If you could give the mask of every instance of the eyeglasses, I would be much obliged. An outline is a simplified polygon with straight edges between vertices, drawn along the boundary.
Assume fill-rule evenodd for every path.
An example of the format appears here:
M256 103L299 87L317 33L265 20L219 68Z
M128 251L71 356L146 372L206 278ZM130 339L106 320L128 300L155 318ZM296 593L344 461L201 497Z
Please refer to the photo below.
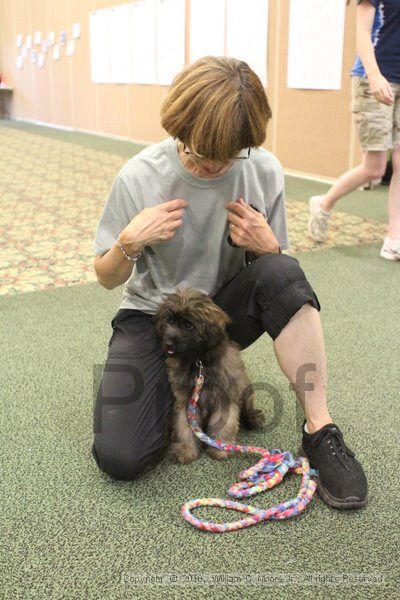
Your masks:
M211 160L213 159L208 159L205 157L189 150L187 148L185 144L184 143L183 151L186 155L191 156L193 156L198 159L203 160ZM247 153L246 155L242 155L230 158L229 161L234 160L244 160L249 159L251 151L251 147L247 149Z

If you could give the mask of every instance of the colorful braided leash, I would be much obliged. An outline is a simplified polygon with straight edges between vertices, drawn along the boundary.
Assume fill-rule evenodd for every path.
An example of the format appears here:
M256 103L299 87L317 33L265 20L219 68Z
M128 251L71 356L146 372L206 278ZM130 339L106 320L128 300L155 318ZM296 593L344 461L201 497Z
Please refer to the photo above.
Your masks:
M278 485L289 471L301 475L301 485L298 495L294 498L265 510L249 505L225 499L211 498L204 498L192 500L184 504L181 509L181 514L186 521L195 527L202 530L221 533L245 528L263 521L272 520L284 520L298 515L303 512L313 498L317 485L311 476L316 476L317 472L311 468L307 459L300 456L296 461L290 452L282 452L276 448L270 452L265 448L224 443L222 440L209 438L200 428L197 418L197 405L204 382L203 365L199 360L195 363L199 368L199 374L196 380L189 403L188 414L188 420L195 435L203 442L220 450L231 452L236 452L260 454L262 458L253 466L243 471L239 475L241 481L234 484L228 491L229 495L236 498L241 498L254 495ZM192 513L193 509L210 506L229 509L244 513L250 516L231 522L217 523L196 518Z

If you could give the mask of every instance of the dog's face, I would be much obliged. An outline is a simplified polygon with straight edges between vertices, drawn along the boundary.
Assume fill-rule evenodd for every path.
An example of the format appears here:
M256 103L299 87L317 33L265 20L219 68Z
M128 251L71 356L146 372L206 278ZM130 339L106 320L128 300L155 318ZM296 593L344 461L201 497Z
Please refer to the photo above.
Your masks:
M191 288L186 288L182 290L178 289L176 293L170 294L160 306L154 316L154 320L156 331L161 340L163 350L170 356L195 357L200 355L216 345L226 337L225 327L231 320L227 314L213 302L211 298L202 292Z

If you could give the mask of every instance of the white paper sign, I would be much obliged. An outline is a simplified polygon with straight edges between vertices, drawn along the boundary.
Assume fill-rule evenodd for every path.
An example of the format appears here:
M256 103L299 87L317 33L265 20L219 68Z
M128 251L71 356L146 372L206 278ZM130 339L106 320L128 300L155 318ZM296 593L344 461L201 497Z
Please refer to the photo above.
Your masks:
M34 49L31 50L30 59L31 63L36 63L38 55L37 51Z
M53 48L53 59L55 60L59 60L61 56L60 49L61 48L57 45L54 45Z
M203 56L210 55L223 56L225 53L225 3L221 0L191 0L190 7L190 61L191 63ZM248 6L248 1L244 3Z
M156 31L157 35L156 46L156 57L157 79L158 84L163 85L170 85L175 76L185 65L185 0L158 0L156 7Z
M102 83L109 83L111 79L110 50L110 31L111 13L110 9L105 9L96 11L90 13L89 27L90 31L90 45L91 67L91 76L93 82Z
M21 51L21 55L23 59L27 58L28 54L28 50L26 46L22 46Z
M157 84L156 65L156 31L155 27L156 19L156 0L140 0L132 5L131 38L132 65L133 75L133 82L140 84Z
M79 39L81 36L81 27L80 23L74 23L72 27L72 38L75 39Z
M55 31L50 31L48 35L49 46L53 46L55 42Z
M342 76L344 27L345 19L345 0L291 0L290 5L288 61L288 87L307 89L340 89Z
M251 2L246 2L242 0L227 0L227 42L226 52L227 56L237 58L248 63L251 68L256 72L265 88L267 84L267 59L268 37L268 14L269 4L268 0L251 0Z
M131 11L132 7L129 3L125 5L118 6L111 9L110 18L110 52L111 74L111 81L115 83L131 83L133 80L131 48L131 41L130 37L131 29Z
M23 67L23 58L22 56L18 56L17 58L16 65L17 69L22 69Z
M41 44L42 42L42 32L40 31L36 31L34 35L34 44L37 45Z
M45 61L45 55L42 53L40 53L39 55L38 53L37 66L41 68L44 67Z
M60 45L65 45L67 42L67 32L66 30L62 30L61 32L60 30L60 42L59 40Z
M22 34L18 34L16 40L16 45L19 49L22 45L23 41L23 36Z
M26 46L28 49L32 48L32 44L33 38L32 40L32 35L28 35L26 38Z
M66 55L69 56L73 56L75 53L75 41L73 40L69 40L67 43L66 51Z
M41 46L42 53L48 53L49 43L48 39L44 39L42 43L42 48Z

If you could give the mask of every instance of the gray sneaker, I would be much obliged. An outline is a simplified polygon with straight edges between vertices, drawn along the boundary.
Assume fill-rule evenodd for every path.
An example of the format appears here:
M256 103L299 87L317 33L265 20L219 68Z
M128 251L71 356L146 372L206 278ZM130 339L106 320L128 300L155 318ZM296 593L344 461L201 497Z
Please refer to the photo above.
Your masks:
M313 240L317 242L324 242L327 238L327 228L329 219L331 215L331 212L326 211L321 208L320 204L324 197L325 196L314 196L309 199L310 213L310 218L308 224L308 230Z
M394 240L388 237L385 237L383 245L380 252L380 256L388 260L400 260L400 238L394 239Z

